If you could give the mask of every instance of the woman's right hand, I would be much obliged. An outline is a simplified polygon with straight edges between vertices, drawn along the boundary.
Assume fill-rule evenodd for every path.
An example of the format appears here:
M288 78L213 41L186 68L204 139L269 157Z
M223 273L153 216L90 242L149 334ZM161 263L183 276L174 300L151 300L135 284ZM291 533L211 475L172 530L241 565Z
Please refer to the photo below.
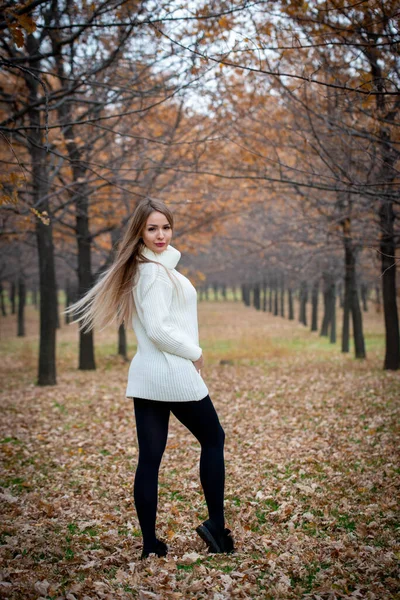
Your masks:
M192 361L197 371L200 372L201 368L203 368L204 364L203 354L202 356L201 354L200 358L195 361Z

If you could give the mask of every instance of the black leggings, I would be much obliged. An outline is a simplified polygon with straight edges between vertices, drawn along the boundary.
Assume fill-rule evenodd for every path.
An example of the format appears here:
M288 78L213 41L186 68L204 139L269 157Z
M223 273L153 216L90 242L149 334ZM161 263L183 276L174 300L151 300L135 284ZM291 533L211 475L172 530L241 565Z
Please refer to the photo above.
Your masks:
M139 458L134 483L134 497L136 509L143 537L144 548L153 548L156 540L155 528L158 492L158 475L160 463L166 446L170 411L183 423L201 444L200 477L208 509L210 519L219 527L224 527L224 486L225 480L224 447L225 434L209 395L199 401L168 402L134 398L134 405L139 452Z

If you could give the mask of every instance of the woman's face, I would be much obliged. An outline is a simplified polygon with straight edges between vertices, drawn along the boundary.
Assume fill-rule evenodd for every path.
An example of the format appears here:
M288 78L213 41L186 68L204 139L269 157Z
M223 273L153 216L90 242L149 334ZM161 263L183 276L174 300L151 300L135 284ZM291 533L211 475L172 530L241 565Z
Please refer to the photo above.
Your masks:
M146 222L146 224L142 233L142 237L145 245L151 250L156 253L161 253L166 249L172 238L172 229L165 215L157 211L153 211L149 216Z

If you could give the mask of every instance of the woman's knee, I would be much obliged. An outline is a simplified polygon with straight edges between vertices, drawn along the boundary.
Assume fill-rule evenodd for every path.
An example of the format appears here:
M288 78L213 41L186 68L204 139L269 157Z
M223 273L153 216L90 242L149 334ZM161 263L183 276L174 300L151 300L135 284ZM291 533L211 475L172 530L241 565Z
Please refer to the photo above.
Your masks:
M148 447L139 449L138 463L142 466L153 467L158 468L161 462L165 448L165 445L153 445Z
M223 449L225 440L225 431L219 423L213 432L209 431L207 437L203 441L202 445L210 447Z

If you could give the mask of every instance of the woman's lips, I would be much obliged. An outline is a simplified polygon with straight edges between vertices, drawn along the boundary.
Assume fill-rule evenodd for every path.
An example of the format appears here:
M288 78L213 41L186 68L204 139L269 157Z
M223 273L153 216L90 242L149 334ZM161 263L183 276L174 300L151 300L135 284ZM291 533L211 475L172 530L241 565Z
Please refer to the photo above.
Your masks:
M156 243L156 246L161 247L165 245L165 243Z

